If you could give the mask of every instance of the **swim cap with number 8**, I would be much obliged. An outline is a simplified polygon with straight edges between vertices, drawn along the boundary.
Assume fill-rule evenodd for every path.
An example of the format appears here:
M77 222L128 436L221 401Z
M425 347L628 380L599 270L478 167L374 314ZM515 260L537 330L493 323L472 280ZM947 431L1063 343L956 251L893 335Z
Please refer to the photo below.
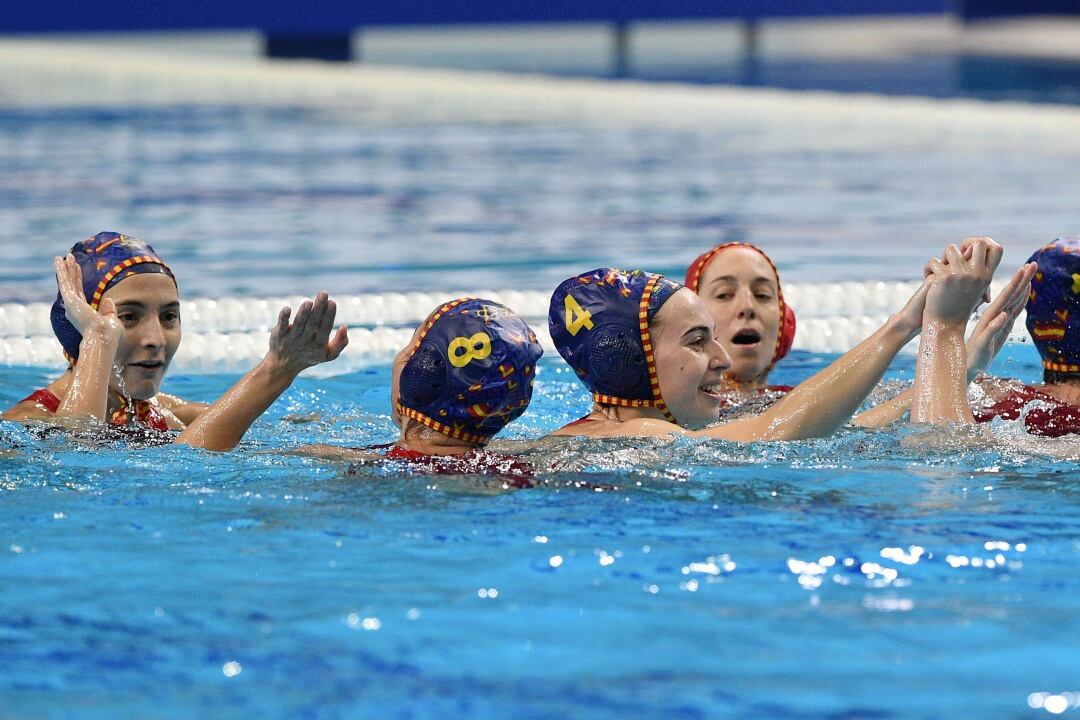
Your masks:
M481 299L460 299L442 305L427 320L402 371L399 383L399 397L395 399L398 412L448 436L481 444L523 413L531 400L536 364L543 353L535 334L519 315L501 304Z

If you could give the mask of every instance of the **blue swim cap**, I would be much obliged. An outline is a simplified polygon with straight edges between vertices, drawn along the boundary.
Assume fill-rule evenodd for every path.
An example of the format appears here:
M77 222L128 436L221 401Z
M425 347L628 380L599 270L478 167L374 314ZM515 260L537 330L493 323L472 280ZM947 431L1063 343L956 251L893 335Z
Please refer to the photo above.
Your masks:
M549 310L549 329L556 348L593 394L594 401L601 404L629 407L656 407L669 421L676 422L661 396L648 324L666 300L684 286L658 275L638 270L629 271L601 268L566 280L553 293Z
M450 437L481 445L523 413L531 401L536 363L543 353L534 333L516 313L501 304L482 299L464 298L446 303L435 311L425 323L399 378L399 397L395 399L397 412Z
M115 284L134 274L150 272L167 274L175 282L175 277L164 261L160 259L150 245L136 238L113 232L102 232L72 246L71 253L81 268L84 294L87 301L96 311L104 293ZM66 318L65 307L59 291L50 315L53 330L70 361L77 360L82 336Z
M1027 314L1026 325L1043 360L1044 369L1059 373L1080 375L1080 236L1066 236L1044 246L1034 253L1028 261L1038 263L1038 269L1032 281L1026 308Z

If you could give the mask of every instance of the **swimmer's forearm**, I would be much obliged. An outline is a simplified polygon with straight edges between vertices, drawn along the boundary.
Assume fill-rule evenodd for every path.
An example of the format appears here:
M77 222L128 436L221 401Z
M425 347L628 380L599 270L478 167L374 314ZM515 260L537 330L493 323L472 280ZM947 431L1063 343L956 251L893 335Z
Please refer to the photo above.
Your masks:
M120 340L114 335L91 328L84 336L79 347L79 360L74 366L72 380L68 390L55 415L56 419L63 421L68 419L105 421L107 418L108 396L114 361Z
M368 449L322 444L312 444L292 448L285 454L311 457L328 460L341 461L363 462L378 459L382 456Z
M913 423L943 424L960 422L975 423L967 398L968 379L964 335L964 328L958 324L942 322L928 319L923 331L916 366L916 377L912 404L911 419Z
M909 412L914 392L910 388L900 394L886 401L855 416L852 420L852 424L859 427L874 429L884 427L893 423L900 419Z
M827 367L799 385L760 416L732 423L740 437L728 437L734 440L798 440L829 435L846 422L880 380L896 354L916 333L909 324L893 316L879 329Z
M189 425L178 437L176 442L210 450L221 451L229 450L236 446L245 433L259 416L268 409L291 384L298 373L267 356Z

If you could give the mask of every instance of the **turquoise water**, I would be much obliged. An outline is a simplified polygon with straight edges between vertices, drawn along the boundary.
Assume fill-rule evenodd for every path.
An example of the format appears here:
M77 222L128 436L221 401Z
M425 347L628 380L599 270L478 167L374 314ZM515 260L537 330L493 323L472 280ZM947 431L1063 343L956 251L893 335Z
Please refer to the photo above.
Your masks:
M540 369L536 400L501 445L546 469L537 488L505 493L497 479L416 476L399 467L355 469L283 453L308 441L361 445L391 441L385 366L324 379L300 378L231 455L76 438L0 423L0 718L376 717L843 718L1030 717L1029 695L1078 691L1075 625L1080 528L1075 459L1051 460L1012 423L996 425L994 444L926 448L909 431L843 431L829 440L783 444L589 442L527 443L585 412L588 399L572 375L548 357ZM339 294L398 289L550 288L568 275L600 265L642 266L678 275L693 256L719 239L747 238L769 247L788 281L911 279L931 252L962 236L983 232L1004 241L1013 265L1049 238L1075 230L1075 156L1058 148L952 146L945 140L809 152L766 128L717 127L688 132L512 125L390 124L356 113L209 107L0 110L0 301L38 301L54 296L49 257L96 230L119 229L150 240L176 269L184 297L261 296L326 289ZM6 366L0 378L0 402L6 407L49 380L42 370ZM173 376L164 389L209 401L231 385L232 376ZM1008 347L996 372L1033 380L1039 375L1029 347ZM797 352L777 370L776 382L796 382L831 359ZM888 378L910 377L911 358L899 358Z
M1022 431L1008 422L995 427L997 443L977 449L907 447L905 431L843 431L829 440L759 444L566 441L525 451L544 471L535 489L503 492L495 479L414 476L400 468L355 468L282 454L283 449L311 441L361 445L393 439L386 399L387 367L324 380L301 379L257 424L239 451L225 456L166 446L130 451L122 440L103 445L1 425L9 453L0 460L0 718L204 717L818 718L1028 717L1047 714L1027 707L1029 694L1075 691L1078 653L1071 631L1079 608L1080 496L1073 481L1076 461L1047 461L1012 442ZM546 360L533 405L508 436L529 439L585 412L588 398L568 374ZM170 378L167 389L208 400L225 389L231 377ZM45 379L38 370L8 369L0 390L5 405ZM1014 346L999 361L996 371L1032 378L1038 374L1027 347ZM777 379L802 378L831 358L796 352ZM322 419L299 425L282 417L314 412ZM900 359L889 379L910 375L910 360Z

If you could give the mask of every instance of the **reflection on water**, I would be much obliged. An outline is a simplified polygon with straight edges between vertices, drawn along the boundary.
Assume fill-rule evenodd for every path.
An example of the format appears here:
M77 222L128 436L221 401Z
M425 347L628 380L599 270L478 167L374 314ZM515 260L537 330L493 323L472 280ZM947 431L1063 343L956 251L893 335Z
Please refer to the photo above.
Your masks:
M91 447L84 441L3 424L6 455L0 458L0 664L5 710L17 717L191 717L225 707L245 716L455 716L464 708L488 717L565 717L587 707L591 717L1002 716L1058 705L1074 682L1075 646L1068 631L1080 606L1075 568L1080 548L1080 492L1073 481L1078 461L1051 461L1016 441L1016 423L998 423L992 440L969 448L960 437L928 449L917 444L919 430L842 431L830 439L791 443L532 439L581 413L588 399L547 365L540 372L535 404L496 449L519 451L540 469L535 489L506 491L498 479L408 474L401 466L347 466L281 452L309 441L367 446L394 438L385 405L386 368L323 380L301 378L231 455L173 447L127 448L121 439ZM212 398L232 379L208 376L169 379L194 399ZM0 385L5 402L40 382L39 372L12 369ZM1028 358L1007 353L1001 362L1021 375L1038 372ZM785 372L789 381L822 360L800 353ZM301 424L281 418L313 411L321 419ZM889 379L910 370L902 360Z
M102 228L122 230L149 240L177 271L184 297L269 296L324 288L338 295L399 289L552 288L565 277L596 266L641 266L677 277L704 247L736 237L767 246L788 281L910 280L945 242L981 232L1005 243L1008 263L1017 265L1040 244L1074 229L1074 157L1060 148L960 146L946 136L914 143L901 135L862 147L836 139L835 148L805 150L787 127L749 127L737 120L693 132L513 125L389 125L377 119L322 111L187 106L155 109L122 108L0 111L0 236L2 300L39 301L54 297L50 257Z

